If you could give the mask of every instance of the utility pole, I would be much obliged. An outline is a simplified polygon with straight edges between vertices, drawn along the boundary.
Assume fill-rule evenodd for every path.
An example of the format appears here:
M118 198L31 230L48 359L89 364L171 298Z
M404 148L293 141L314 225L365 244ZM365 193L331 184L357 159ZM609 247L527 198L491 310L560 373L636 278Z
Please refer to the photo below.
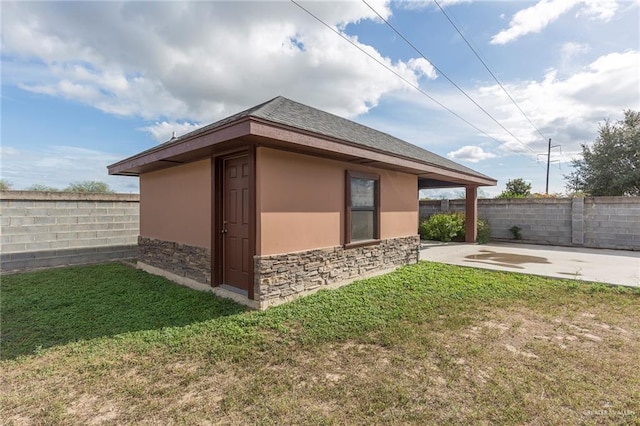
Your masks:
M550 152L552 148L560 147L560 145L551 146L551 138L549 138L548 143L547 161L546 180L546 187L545 192L548 196L549 190L549 183L550 163Z
M550 158L551 142L551 138L549 138L548 143L547 161L546 180L546 187L545 192L548 196L549 190L549 183L550 163Z

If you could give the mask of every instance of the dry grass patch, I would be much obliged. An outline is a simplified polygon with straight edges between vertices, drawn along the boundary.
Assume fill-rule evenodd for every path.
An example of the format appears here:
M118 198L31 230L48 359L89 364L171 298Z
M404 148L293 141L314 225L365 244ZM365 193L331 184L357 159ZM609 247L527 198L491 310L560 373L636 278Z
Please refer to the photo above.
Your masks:
M596 314L577 318L571 310L565 315L549 315L521 306L514 308L502 308L478 315L467 327L449 329L437 323L407 324L411 331L387 346L357 342L325 343L312 349L295 352L285 364L266 366L228 391L227 400L230 407L250 409L243 419L253 422L267 421L312 424L317 421L329 424L505 424L541 423L546 424L632 423L638 421L640 331L636 316L618 311L606 324L594 318ZM363 340L377 341L382 336L373 333ZM581 335L568 340L576 327ZM601 340L590 338L597 329ZM605 313L601 307L591 312Z
M382 277L359 282L335 291L328 291L264 312L241 312L183 326L139 331L64 344L39 353L0 362L2 385L0 416L6 424L496 424L632 424L640 422L640 295L638 291L421 262Z

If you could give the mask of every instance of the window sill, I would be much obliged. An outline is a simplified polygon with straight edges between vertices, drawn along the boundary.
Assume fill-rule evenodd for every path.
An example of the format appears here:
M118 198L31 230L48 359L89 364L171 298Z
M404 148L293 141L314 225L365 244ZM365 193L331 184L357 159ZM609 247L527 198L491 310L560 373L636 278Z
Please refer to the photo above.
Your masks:
M381 240L380 239L376 239L374 240L366 240L348 243L343 246L346 249L356 248L360 247L377 245L380 244Z

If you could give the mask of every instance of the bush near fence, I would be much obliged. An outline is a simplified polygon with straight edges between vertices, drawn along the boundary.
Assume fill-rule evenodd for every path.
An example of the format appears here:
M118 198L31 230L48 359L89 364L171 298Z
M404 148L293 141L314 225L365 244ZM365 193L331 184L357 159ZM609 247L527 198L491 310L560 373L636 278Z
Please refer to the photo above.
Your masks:
M508 240L516 242L568 246L633 250L640 250L640 197L578 197L570 198L478 199L478 217L487 221L491 230L491 238L495 240ZM432 214L444 212L465 212L465 200L420 200L420 222ZM515 226L520 227L522 239L516 241L510 229Z

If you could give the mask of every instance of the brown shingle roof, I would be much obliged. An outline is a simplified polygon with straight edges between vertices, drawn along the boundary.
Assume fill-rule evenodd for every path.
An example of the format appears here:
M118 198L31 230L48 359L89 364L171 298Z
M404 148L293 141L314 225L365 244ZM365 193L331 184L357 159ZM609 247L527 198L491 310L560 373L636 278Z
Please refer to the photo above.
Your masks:
M139 157L149 152L179 144L183 141L208 132L248 117L252 117L344 141L353 144L421 162L478 177L493 180L493 179L474 170L393 136L324 111L279 96L268 101L198 129L142 152L133 157Z

